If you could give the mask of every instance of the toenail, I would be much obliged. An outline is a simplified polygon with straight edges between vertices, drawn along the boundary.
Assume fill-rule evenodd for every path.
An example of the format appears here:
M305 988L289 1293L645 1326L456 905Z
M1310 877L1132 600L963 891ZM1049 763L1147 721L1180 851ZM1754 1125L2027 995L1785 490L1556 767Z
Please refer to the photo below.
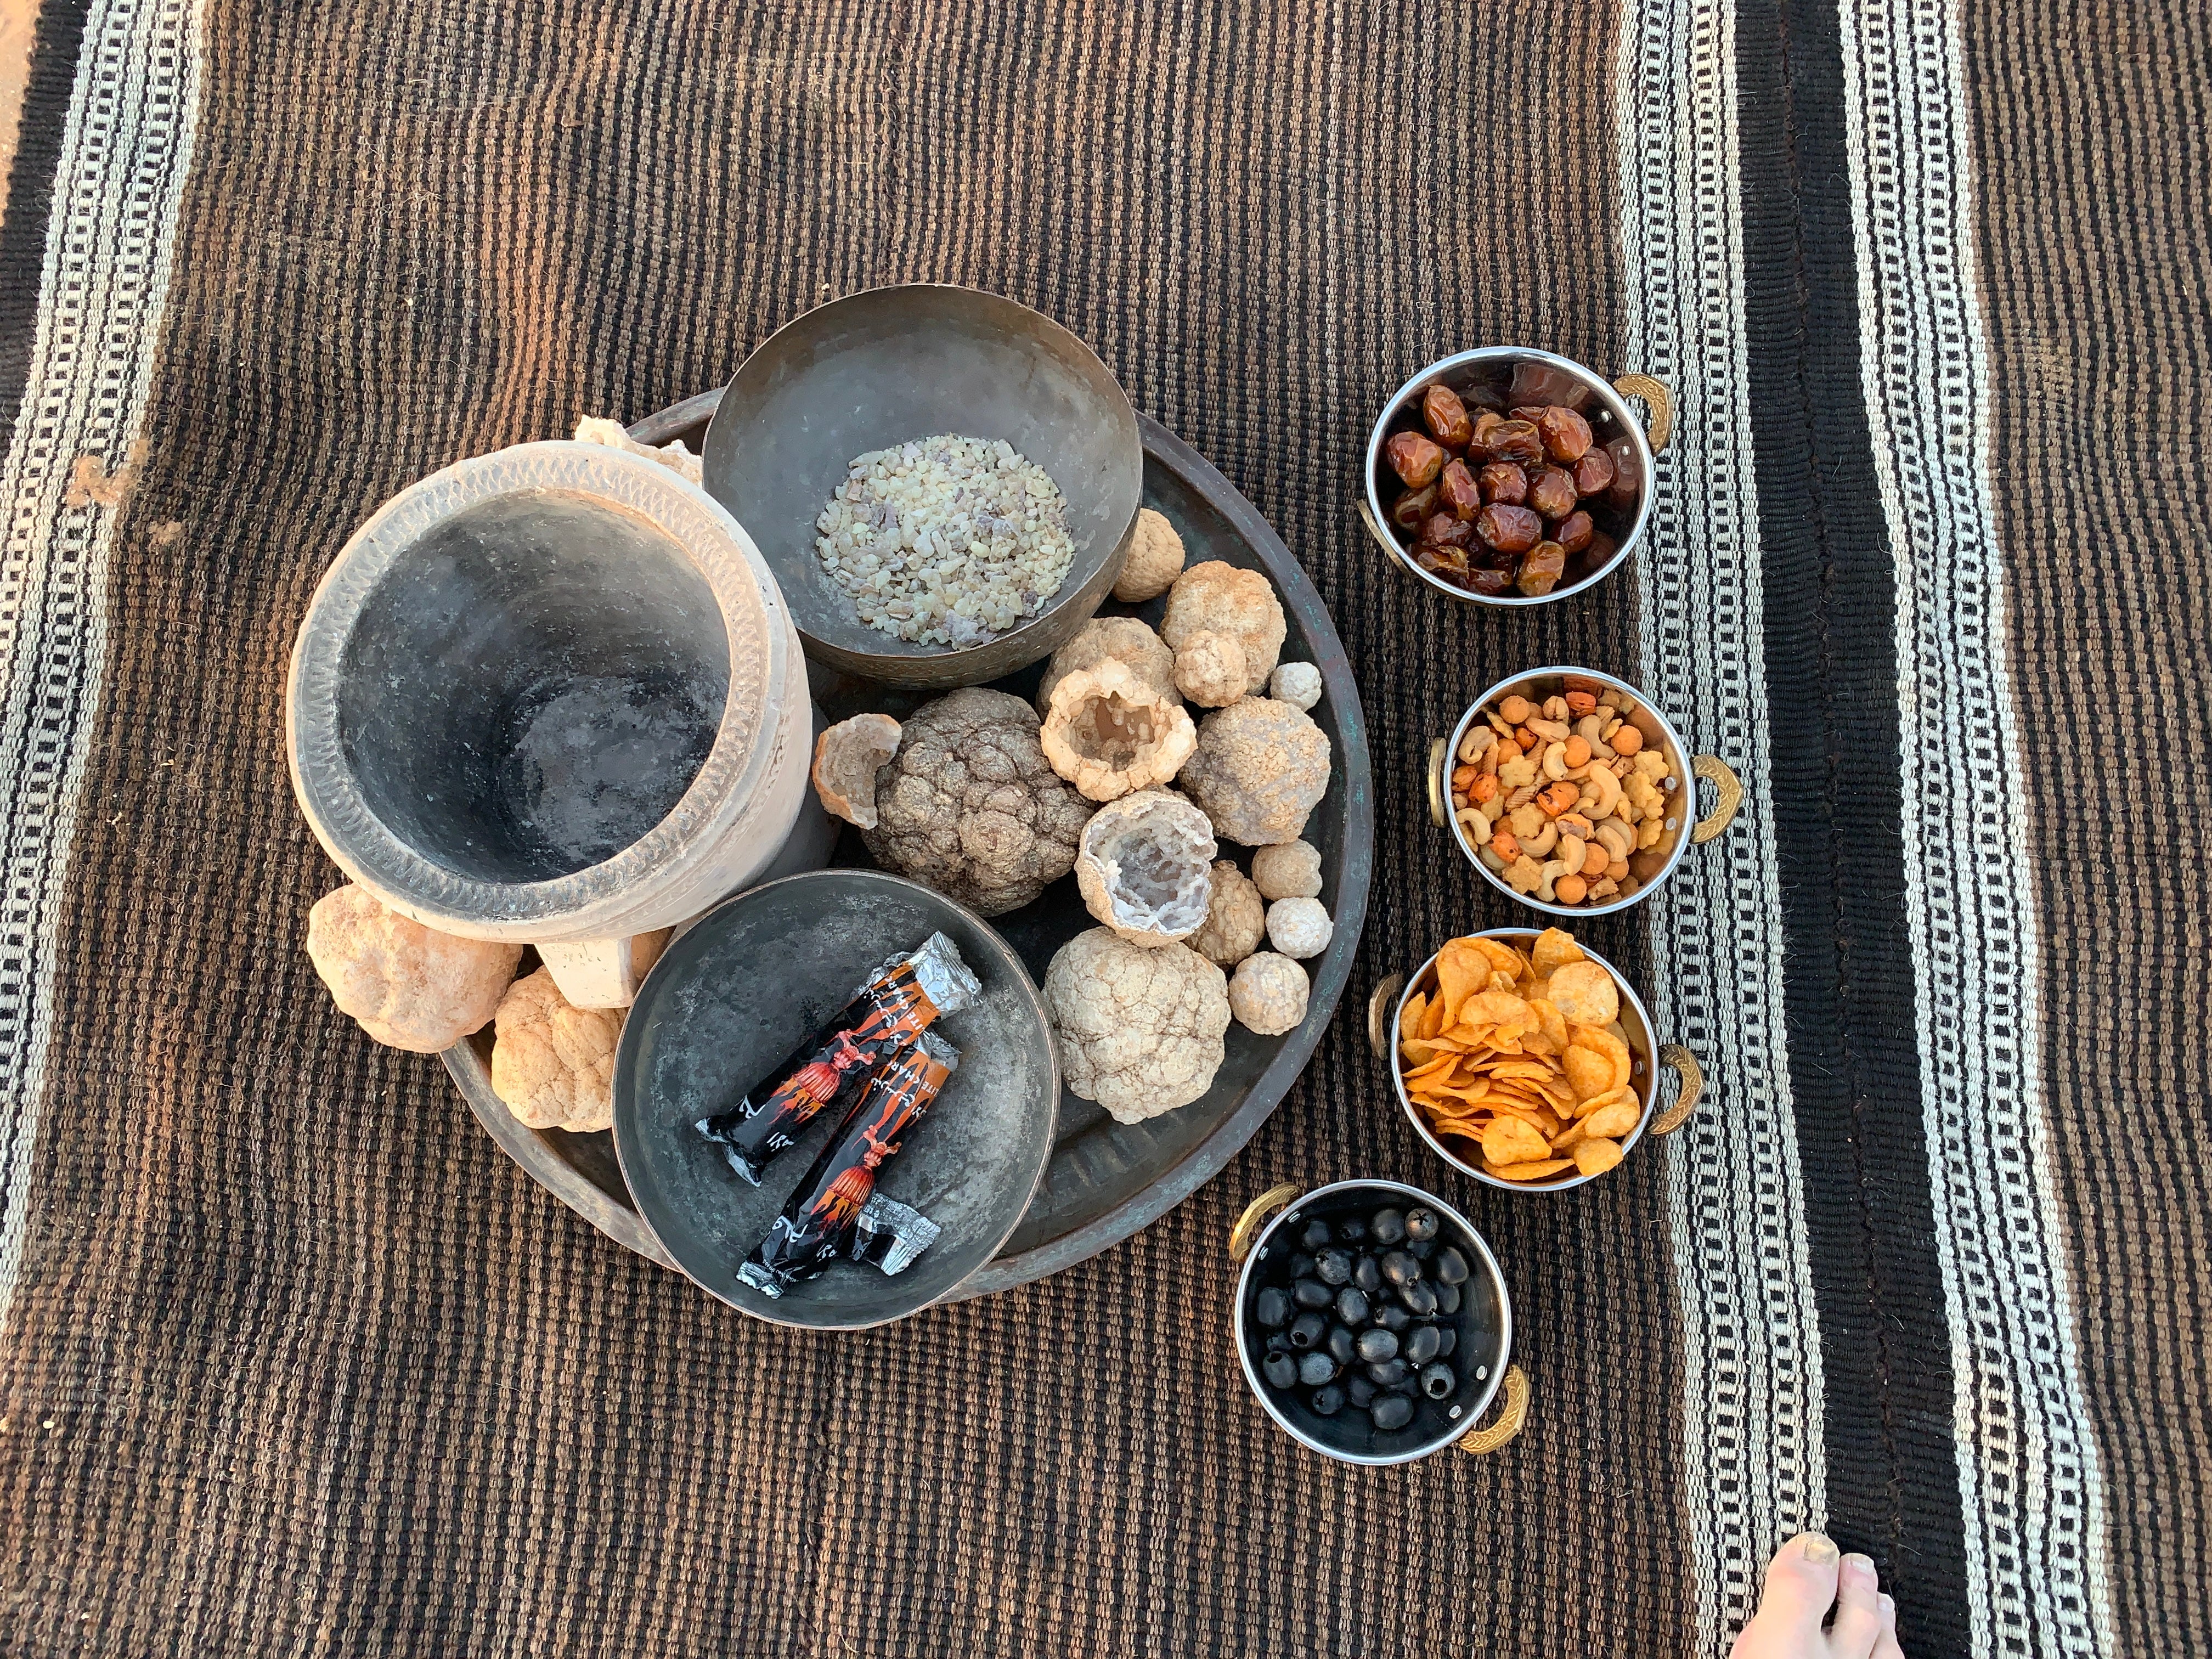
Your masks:
M1843 1557L1843 1569L1856 1574L1861 1574L1872 1577L1875 1573L1875 1565L1870 1557L1855 1553Z
M1817 1533L1806 1534L1802 1553L1805 1559L1816 1564L1825 1565L1838 1560L1838 1550L1834 1541L1824 1534Z
M1896 1604L1893 1596L1885 1592L1881 1594L1878 1598L1878 1605L1884 1614L1893 1614Z

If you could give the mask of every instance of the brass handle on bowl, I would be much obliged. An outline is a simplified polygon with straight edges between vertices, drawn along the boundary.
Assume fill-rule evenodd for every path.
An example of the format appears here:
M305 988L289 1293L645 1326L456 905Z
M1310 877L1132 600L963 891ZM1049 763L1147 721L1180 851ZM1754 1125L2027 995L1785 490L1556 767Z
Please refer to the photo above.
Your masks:
M1444 769L1447 760L1448 738L1439 737L1432 739L1429 750L1427 783L1429 812L1433 823L1438 829L1449 828L1449 821L1444 802Z
M1395 1048L1394 1033L1388 1028L1396 1000L1404 984L1405 975L1395 971L1379 982L1371 994L1367 1012L1367 1033L1370 1048L1377 1059L1389 1060Z
M1487 1455L1501 1449L1518 1436L1526 1424L1531 1390L1526 1376L1517 1364L1509 1364L1503 1379L1504 1404L1499 1418L1488 1427L1472 1430L1455 1443L1460 1449L1473 1455Z
M1716 756L1701 754L1693 758L1692 768L1693 775L1714 784L1717 794L1714 811L1697 821L1691 831L1692 844L1703 844L1721 834L1729 826L1741 807L1743 793L1741 782L1733 769Z
M1386 532L1364 500L1358 500L1356 504L1359 517L1376 542L1394 563L1402 567L1404 552Z
M1233 1226L1229 1239L1229 1254L1232 1263L1242 1264L1261 1228L1273 1214L1286 1206L1298 1196L1301 1190L1296 1184L1285 1182L1275 1186L1249 1203Z
M1659 1065L1676 1071L1681 1085L1676 1103L1652 1121L1646 1133L1651 1137L1662 1137L1678 1131L1692 1116L1702 1096L1705 1084L1702 1068L1692 1053L1681 1044L1663 1044L1657 1055Z
M1663 451L1670 442L1674 422L1674 406L1671 392L1663 382L1645 374L1633 374L1620 376L1613 382L1615 389L1625 395L1640 398L1649 405L1650 418L1647 423L1647 441L1653 453Z

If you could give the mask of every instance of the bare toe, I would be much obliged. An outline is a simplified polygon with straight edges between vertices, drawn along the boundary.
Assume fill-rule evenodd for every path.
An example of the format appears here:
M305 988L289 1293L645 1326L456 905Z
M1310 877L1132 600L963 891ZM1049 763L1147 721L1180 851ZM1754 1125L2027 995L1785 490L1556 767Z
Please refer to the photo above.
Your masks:
M1879 1596L1881 1633L1875 1645L1872 1659L1905 1659L1896 1635L1896 1604L1893 1597L1886 1593Z
M1877 1571L1870 1557L1853 1553L1841 1559L1836 1596L1837 1613L1828 1638L1832 1659L1869 1659L1883 1632Z
M1822 1626L1836 1602L1839 1577L1838 1550L1833 1541L1820 1533L1805 1533L1790 1540L1778 1552L1767 1571L1763 1596L1757 1613L1739 1637L1735 1650L1739 1659L1797 1659L1797 1656L1822 1654ZM1867 1649L1856 1659L1866 1659Z

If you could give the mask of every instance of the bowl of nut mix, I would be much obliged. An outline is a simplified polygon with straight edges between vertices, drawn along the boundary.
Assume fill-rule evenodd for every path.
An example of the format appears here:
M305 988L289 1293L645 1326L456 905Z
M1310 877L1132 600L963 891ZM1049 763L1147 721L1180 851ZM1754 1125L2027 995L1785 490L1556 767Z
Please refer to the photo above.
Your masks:
M1444 357L1407 381L1385 404L1370 434L1362 517L1382 549L1425 583L1455 599L1495 605L1532 605L1561 599L1591 586L1626 560L1642 539L1649 519L1653 453L1664 447L1672 430L1672 398L1661 381L1637 374L1612 381L1568 359L1528 348L1484 347ZM1625 399L1643 398L1652 411L1649 436Z
M1428 785L1431 820L1449 830L1467 858L1491 883L1530 908L1564 917L1607 914L1637 902L1667 878L1691 846L1711 840L1729 827L1741 805L1741 786L1734 771L1716 756L1690 755L1667 720L1629 684L1594 670L1547 665L1498 683L1471 704L1450 735L1431 743ZM1711 814L1697 817L1696 778L1712 784L1717 801Z

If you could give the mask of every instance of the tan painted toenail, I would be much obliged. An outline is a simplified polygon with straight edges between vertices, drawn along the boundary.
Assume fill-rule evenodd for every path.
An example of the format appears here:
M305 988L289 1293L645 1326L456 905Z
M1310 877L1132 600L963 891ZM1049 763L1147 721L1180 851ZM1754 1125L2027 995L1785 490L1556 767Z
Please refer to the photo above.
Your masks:
M1805 1535L1802 1553L1807 1560L1821 1565L1836 1561L1838 1556L1838 1548L1832 1540L1822 1534L1812 1533Z

